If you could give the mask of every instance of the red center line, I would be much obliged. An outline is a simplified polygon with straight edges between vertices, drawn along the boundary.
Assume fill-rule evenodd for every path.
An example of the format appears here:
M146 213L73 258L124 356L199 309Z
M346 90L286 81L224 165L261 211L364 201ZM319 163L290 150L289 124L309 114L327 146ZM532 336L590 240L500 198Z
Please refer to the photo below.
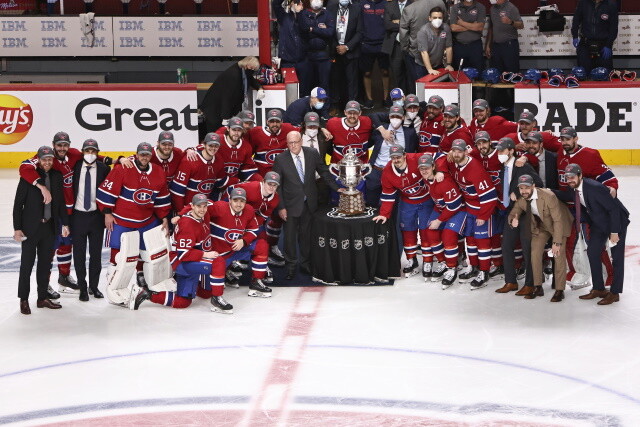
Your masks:
M244 427L271 425L278 425L285 426L290 412L290 404L292 388L301 361L325 291L326 287L301 287L273 360L260 390L252 402L240 425Z

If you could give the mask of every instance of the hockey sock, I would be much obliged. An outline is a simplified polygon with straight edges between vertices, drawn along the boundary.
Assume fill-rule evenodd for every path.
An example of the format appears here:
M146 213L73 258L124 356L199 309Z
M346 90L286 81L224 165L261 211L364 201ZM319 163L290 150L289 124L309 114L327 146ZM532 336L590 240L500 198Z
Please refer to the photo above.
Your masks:
M476 238L469 236L466 237L467 249L467 253L469 260L469 264L473 267L478 267L478 249L476 243Z
M411 259L415 257L417 252L418 247L417 240L417 230L411 231L402 231L404 249L407 259Z
M65 276L70 275L71 262L72 256L72 245L60 245L56 251L56 258L57 258L59 274Z
M444 247L444 251L446 263L448 268L454 268L457 266L458 250L458 234L451 230L446 229L441 232L442 242Z
M502 249L501 245L502 241L502 234L496 234L490 238L491 242L491 258L493 265L497 267L503 265L502 256Z
M428 234L429 229L423 229L419 230L420 238L420 245L421 251L423 258L423 262L427 262L429 263L433 261L433 249L429 241Z
M478 261L479 269L483 271L489 271L491 264L491 242L490 238L482 239L477 239L476 237L475 241L477 246L478 257Z
M190 306L192 300L187 298L180 297L174 292L159 292L152 295L150 299L153 303L169 306L176 308L185 308Z

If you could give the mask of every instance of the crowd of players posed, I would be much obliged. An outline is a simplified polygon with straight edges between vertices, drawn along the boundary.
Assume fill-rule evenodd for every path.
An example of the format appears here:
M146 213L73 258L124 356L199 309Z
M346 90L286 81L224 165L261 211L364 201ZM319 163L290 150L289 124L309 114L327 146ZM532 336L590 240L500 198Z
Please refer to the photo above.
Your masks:
M210 298L212 311L231 313L234 307L222 297L225 286L237 287L243 272L250 270L249 296L270 297L273 278L269 265L286 267L286 280L295 277L298 247L285 244L284 255L278 248L279 232L308 234L296 212L287 209L286 199L298 197L307 213L321 203L328 203L341 185L327 171L326 157L337 164L349 148L372 167L364 188L367 204L381 209L373 221L385 221L397 215L407 262L402 272L406 276L422 273L426 281L440 281L444 290L457 282L468 282L471 290L484 288L492 278L505 280L496 293L513 292L529 300L543 295L545 272L552 275L553 303L563 300L566 283L575 288L585 287L590 278L594 288L581 299L603 298L597 304L606 305L619 300L624 280L624 246L629 213L617 198L618 181L597 150L580 145L576 130L565 126L558 136L537 129L536 117L524 110L517 123L492 114L487 100L475 99L471 123L464 123L457 105L447 105L435 94L425 102L394 88L389 112L363 116L358 101L347 102L343 117L333 117L324 124L316 112L306 112L295 125L283 121L283 117L296 117L295 102L284 115L278 108L266 112L266 126L256 126L253 112L242 111L217 131L208 134L197 148L177 149L172 132L161 131L156 146L140 142L135 155L114 160L100 156L97 140L85 140L80 151L71 147L68 133L58 131L51 146L43 146L19 167L20 179L14 206L14 239L23 243L19 285L21 312L29 314L29 277L37 254L38 307L60 308L58 293L48 286L54 249L58 260L60 292L78 292L80 301L104 297L99 289L101 241L106 227L106 243L111 250L106 291L109 302L136 310L145 301L183 309L196 297ZM286 183L299 178L303 183L315 158L323 160L309 172L317 177L313 191ZM576 273L576 245L585 244L590 272ZM308 239L298 235L301 271L309 274ZM69 275L73 251L77 282ZM90 254L88 284L86 266L87 240ZM525 279L519 290L518 277ZM322 88L313 89L322 96Z

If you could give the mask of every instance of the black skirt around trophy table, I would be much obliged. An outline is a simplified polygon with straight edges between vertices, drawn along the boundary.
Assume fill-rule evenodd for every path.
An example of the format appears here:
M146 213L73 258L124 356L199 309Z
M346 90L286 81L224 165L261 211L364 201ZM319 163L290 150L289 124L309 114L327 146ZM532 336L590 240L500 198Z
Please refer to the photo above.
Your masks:
M311 270L314 281L334 285L376 285L393 284L393 279L401 277L400 250L393 221L389 220L384 224L374 222L372 218L377 215L377 209L366 208L364 214L353 217L345 216L339 213L337 208L325 208L316 212L313 219L311 235Z

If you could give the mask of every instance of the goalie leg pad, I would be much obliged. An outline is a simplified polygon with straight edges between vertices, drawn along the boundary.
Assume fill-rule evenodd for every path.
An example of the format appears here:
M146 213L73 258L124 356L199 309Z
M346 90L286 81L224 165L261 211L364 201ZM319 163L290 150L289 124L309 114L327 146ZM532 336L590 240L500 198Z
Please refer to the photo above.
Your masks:
M144 262L143 268L144 276L150 290L154 292L174 292L178 289L176 282L173 278L173 271L169 261L169 242L160 225L153 228L144 232L143 237L144 243L146 250L140 250L141 258Z
M136 231L122 233L120 237L120 251L115 256L116 266L110 265L107 274L107 297L111 303L119 305L127 303L130 298L129 282L134 274L139 254L139 233Z

